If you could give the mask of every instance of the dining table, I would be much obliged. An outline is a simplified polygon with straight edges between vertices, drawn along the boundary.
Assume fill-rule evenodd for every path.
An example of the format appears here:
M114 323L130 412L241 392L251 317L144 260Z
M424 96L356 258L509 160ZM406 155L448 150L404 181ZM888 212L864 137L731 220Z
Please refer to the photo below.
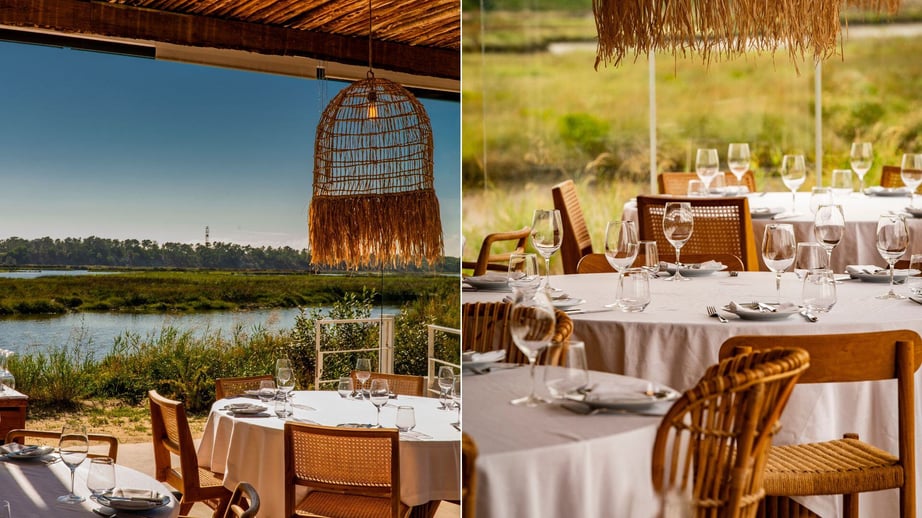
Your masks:
M261 515L271 517L284 515L285 499L284 466L284 422L290 420L327 426L370 427L377 423L376 408L367 400L344 398L335 391L292 391L290 395L293 414L283 419L276 416L270 401L265 412L254 414L233 414L225 409L231 403L256 402L247 396L219 400L214 403L207 419L198 452L199 465L223 475L224 486L232 490L241 480L251 483L261 497ZM427 507L443 500L460 501L461 434L453 424L460 418L456 410L443 410L437 398L398 395L381 408L380 425L394 428L397 406L413 406L417 425L409 433L400 433L400 500L410 507ZM306 488L298 488L300 495L306 494Z
M605 306L613 302L618 274L584 274L551 276L551 284L558 289L557 306L566 307L573 322L573 337L584 341L589 369L646 379L683 391L693 386L708 366L717 362L720 345L731 336L772 334L799 335L869 332L881 330L908 329L922 334L922 304L910 300L883 300L876 297L889 289L879 276L842 280L836 285L837 301L828 313L817 314L817 322L810 322L796 310L779 319L745 320L724 308L732 302L736 304L776 300L775 275L769 272L745 272L709 271L682 283L661 276L650 280L651 302L642 312L625 313ZM775 444L811 442L841 437L845 432L857 432L862 439L890 451L897 451L897 419L895 394L886 383L798 385L781 418L782 428L775 437ZM863 494L860 500L862 513L879 516L898 516L898 502L891 491ZM781 298L793 306L801 305L801 282L792 271L782 274ZM802 502L821 516L837 516L839 509L832 497L810 497ZM462 302L499 301L509 296L508 291L462 291ZM916 427L916 456L922 455L922 428ZM709 315L708 306L713 306L727 323ZM915 373L915 388L922 394L922 375ZM922 415L922 398L915 398L916 415ZM907 287L896 285L897 293L910 295ZM922 495L922 478L917 479L917 492ZM922 498L916 503L922 513Z
M71 478L69 469L55 454L40 458L12 460L5 456L0 464L0 499L9 501L11 516L18 518L78 517L82 516L99 518L100 514L110 514L116 511L102 506L92 498L86 483L90 463L87 459L75 470L74 493L87 498L80 504L70 504L58 503L57 498L68 493L70 489ZM179 514L179 503L168 487L150 476L125 466L115 464L116 488L136 490L146 490L163 497L164 505L136 513L121 513L116 516L146 516L152 518L176 518Z
M639 412L608 411L592 414L577 413L559 404L544 404L536 407L514 406L508 402L529 392L530 386L529 368L492 369L486 374L463 373L465 409L463 430L473 438L478 450L475 467L477 476L476 515L480 518L501 518L585 517L620 516L642 518L655 518L659 506L650 478L652 447L661 416L671 403L657 402ZM589 386L606 385L639 392L646 389L648 381L604 372L589 372ZM537 394L547 399L549 392L540 384Z
M844 274L847 265L855 264L887 266L876 247L876 229L878 220L882 215L899 214L904 215L913 243L904 258L908 259L911 253L922 253L922 204L917 197L918 209L911 208L909 195L897 190L886 190L870 188L865 190L876 195L855 192L834 196L834 202L842 206L846 224L844 238L833 251L831 258L832 270ZM797 242L816 242L813 232L814 214L811 209L810 192L796 192L793 198L790 192L763 192L745 194L749 201L754 236L757 250L761 250L765 227L774 223L784 223L792 225ZM623 206L622 219L637 221L636 201L631 200ZM757 254L761 271L768 271L760 254Z

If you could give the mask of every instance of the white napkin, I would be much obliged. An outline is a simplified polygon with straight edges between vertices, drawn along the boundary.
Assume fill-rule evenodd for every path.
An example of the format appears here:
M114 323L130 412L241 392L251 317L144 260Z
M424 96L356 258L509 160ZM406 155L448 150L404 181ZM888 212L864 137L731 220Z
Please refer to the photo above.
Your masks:
M757 307L752 307L756 302L737 303L732 301L726 306L733 312L737 314L756 314L765 313L766 311L758 309ZM785 302L778 304L770 304L780 312L793 312L799 308L794 303Z
M498 362L504 360L506 357L506 350L495 350L483 353L471 352L467 352L463 354L462 359L464 363L473 362L479 363L494 362Z
M883 274L888 274L888 270L875 265L846 265L846 272L853 277L857 276L870 274L874 275Z
M717 261L711 260L706 262L698 263L683 263L684 268L689 269L712 270L719 270L724 267L723 263ZM668 268L675 269L676 267L676 263L664 262L663 264Z

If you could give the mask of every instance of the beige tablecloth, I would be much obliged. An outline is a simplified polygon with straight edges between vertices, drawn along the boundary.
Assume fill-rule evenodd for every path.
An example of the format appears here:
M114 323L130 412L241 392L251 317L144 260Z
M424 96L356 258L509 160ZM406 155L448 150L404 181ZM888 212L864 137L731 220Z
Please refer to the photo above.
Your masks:
M530 408L509 405L509 400L526 394L530 387L529 368L521 367L482 375L464 374L464 431L471 435L478 447L477 472L477 518L582 518L615 517L652 518L658 509L650 477L652 447L660 417L615 414L579 415L553 405ZM602 383L645 390L646 381L606 373L590 372L590 384ZM539 394L547 395L542 385Z
M922 305L909 301L878 300L875 296L887 291L887 285L850 280L838 285L838 302L829 314L821 315L818 323L810 323L796 314L783 321L742 321L725 312L730 323L723 324L705 314L705 305L723 306L731 301L745 302L773 297L775 291L774 274L767 272L742 273L736 278L724 272L679 283L658 279L651 281L652 301L643 313L624 313L613 311L572 315L575 336L585 341L590 369L619 373L651 380L683 390L693 386L708 365L715 363L720 344L730 336L746 334L826 334L895 329L909 329L922 333ZM839 437L846 432L857 432L863 439L893 452L897 451L896 401L892 384L798 385L782 417L782 429L774 440L779 444L826 440ZM583 309L597 309L613 300L617 274L555 275L550 282L573 297L585 299ZM860 498L862 513L871 516L898 516L898 503L892 491L865 494ZM800 304L800 283L793 273L784 273L781 297ZM836 516L838 501L831 498L811 498L807 504L822 516ZM500 292L464 292L464 302L498 300L508 294ZM922 455L922 428L917 426L916 456ZM922 374L916 373L916 392L922 394ZM922 415L922 398L916 397L916 415ZM922 478L918 478L917 491L922 495ZM922 499L918 499L918 509L922 514Z
M61 461L48 465L38 461L0 461L0 500L9 500L12 514L16 518L35 518L92 516L99 518L92 510L101 506L89 498L81 504L72 505L57 503L57 497L68 493L70 488L70 470ZM171 496L170 489L151 477L127 467L116 465L116 483L119 488L150 489L165 495L170 495L170 503L154 510L146 510L138 515L162 518L175 518L179 513L178 501ZM74 487L75 493L84 496L91 495L86 486L86 480L89 468L89 461L84 461L76 470Z
M232 417L220 410L230 402L254 402L254 399L239 398L216 401L208 418L198 452L199 464L217 472L224 472L224 486L232 490L240 480L251 483L261 496L261 516L274 517L284 515L284 460L283 421L275 417ZM424 440L401 439L400 452L401 500L412 507L434 500L460 500L460 433L449 424L457 418L456 412L439 410L437 398L400 396L381 409L381 424L386 427L394 427L396 404L414 406L417 425L414 430L432 438ZM293 392L294 417L309 420L328 426L347 423L374 423L376 411L370 401L342 400L335 391Z

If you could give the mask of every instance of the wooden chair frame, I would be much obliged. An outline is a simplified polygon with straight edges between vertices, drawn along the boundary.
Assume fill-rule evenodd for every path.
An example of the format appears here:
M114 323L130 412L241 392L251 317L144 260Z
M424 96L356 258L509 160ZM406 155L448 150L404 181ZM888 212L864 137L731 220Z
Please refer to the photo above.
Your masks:
M844 517L858 517L858 493L899 487L901 517L915 517L915 469L914 374L922 362L922 339L916 332L905 330L846 334L787 336L739 336L728 339L720 348L720 357L724 358L741 350L794 346L802 348L811 355L811 366L800 378L799 383L832 383L878 381L896 379L899 449L894 465L865 470L856 468L844 472L830 466L825 470L819 469L823 459L811 453L820 449L826 458L839 457L836 453L857 447L863 458L871 458L869 451L876 451L875 456L892 457L889 453L857 440L857 436L848 434L842 439L807 445L773 447L769 452L769 467L766 471L766 493L770 495L787 496L810 494L844 494ZM776 457L780 459L818 457L808 471L801 472L771 461ZM894 479L901 479L903 483L895 484Z
M13 429L8 432L5 439L5 443L15 442L25 446L26 440L30 438L54 442L56 447L61 435L61 431L47 431L28 429ZM88 457L92 458L103 457L108 457L117 462L118 449L119 445L118 439L110 434L88 433L87 437L92 447L93 443L102 443L107 445L107 451L104 455L93 452L88 453Z
M398 395L415 396L426 396L426 377L422 376L393 374L389 374L377 372L372 372L368 381L369 387L371 379L384 379L388 381L389 391ZM350 374L354 386L358 391L359 383L354 369Z
M462 508L463 518L476 518L476 488L477 484L476 467L476 460L478 453L475 441L467 434L462 432Z
M900 188L905 186L901 176L901 166L894 166L884 165L882 168L880 180L880 186L886 188Z
M697 173L693 172L664 172L657 175L658 190L659 194L686 196L688 183L691 180L698 179ZM750 169L744 175L742 179L742 185L746 187L750 193L756 192L755 178L753 173ZM736 185L736 177L731 173L723 172L725 180L725 185L731 185L731 181Z
M246 390L254 390L259 389L260 381L274 381L274 376L266 374L264 375L259 375L243 377L219 378L215 380L215 399L219 400L244 394Z
M744 271L742 260L738 257L730 254L683 254L681 256L683 263L698 263L711 260L718 261L726 265L729 271ZM604 254L598 253L593 253L582 257L578 265L577 273L615 273L616 271L608 262ZM658 251L660 261L675 262L675 257L674 250L665 254ZM643 255L638 255L632 266L637 267L643 266L645 258Z
M560 253L564 274L570 274L577 273L577 266L581 258L592 253L592 242L578 198L575 185L572 180L567 180L552 187L552 196L555 209L560 210L563 229L563 238Z
M528 364L528 359L513 342L509 327L509 321L513 304L508 302L478 302L462 304L462 350L472 350L478 352L486 352L494 350L506 350L506 362ZM543 365L562 365L569 347L569 338L573 330L573 323L567 314L560 310L555 310L556 323L554 336L550 346L544 349L538 356L537 363Z
M531 232L531 228L527 226L515 231L501 232L488 234L483 240L476 262L462 261L462 269L472 269L472 276L484 275L488 270L507 272L509 255L516 252L524 252L527 240ZM505 241L514 241L514 248L509 252L493 254L492 249L493 244Z

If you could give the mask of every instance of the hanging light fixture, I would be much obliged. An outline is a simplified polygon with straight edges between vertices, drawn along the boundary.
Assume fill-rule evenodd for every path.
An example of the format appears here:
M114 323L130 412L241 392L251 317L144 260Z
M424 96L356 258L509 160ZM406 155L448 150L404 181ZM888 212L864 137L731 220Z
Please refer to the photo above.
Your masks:
M432 134L430 121L422 104L404 87L392 81L376 78L372 69L372 45L373 29L372 6L369 0L369 68L366 79L354 82L334 97L324 110L317 127L314 152L313 193L309 213L309 231L312 264L344 265L352 270L361 267L377 268L410 264L420 265L423 260L434 263L444 255L444 249L438 202L434 191Z

